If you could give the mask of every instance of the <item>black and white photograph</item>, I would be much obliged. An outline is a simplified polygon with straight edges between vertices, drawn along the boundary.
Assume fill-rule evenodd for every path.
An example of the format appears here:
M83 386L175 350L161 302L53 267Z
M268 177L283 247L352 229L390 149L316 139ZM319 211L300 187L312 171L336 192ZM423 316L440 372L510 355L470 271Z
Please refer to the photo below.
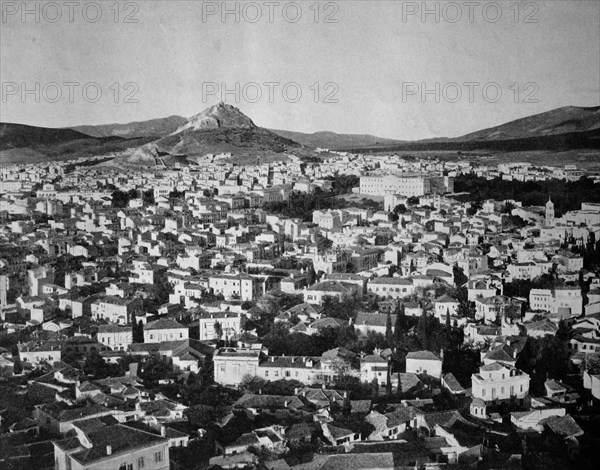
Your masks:
M593 470L600 458L600 0L49 0L0 0L0 470Z

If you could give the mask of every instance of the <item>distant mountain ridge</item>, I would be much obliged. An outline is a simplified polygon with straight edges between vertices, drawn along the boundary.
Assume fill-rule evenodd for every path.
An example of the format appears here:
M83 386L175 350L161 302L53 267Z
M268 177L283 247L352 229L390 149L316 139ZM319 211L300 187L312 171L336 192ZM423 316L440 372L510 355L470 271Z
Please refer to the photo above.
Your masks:
M187 122L186 118L174 115L168 117L127 123L123 124L88 125L78 126L71 128L77 131L95 137L116 137L127 138L150 137L158 137L172 133Z
M271 131L281 136L295 141L304 145L316 148L327 148L331 149L355 146L368 146L387 145L400 143L404 143L405 141L383 138L367 134L340 134L333 132L325 131L321 131L313 133L305 133L275 129L271 129Z
M187 119L176 116L124 124L112 124L97 126L79 126L69 129L48 128L9 123L0 123L0 158L3 162L16 163L61 160L83 156L100 155L131 149L130 155L134 160L151 161L172 157L184 161L204 156L230 153L237 158L233 163L265 157L276 159L283 155L293 154L302 158L313 155L316 147L353 152L443 151L484 150L508 152L529 150L599 149L600 145L600 107L565 107L530 116L455 138L440 138L417 141L405 141L381 138L371 135L339 134L324 131L311 134L261 128L237 108L221 102Z
M217 104L205 109L200 113L189 118L186 123L179 127L174 133L179 133L188 130L193 131L211 129L234 128L243 128L252 129L257 127L251 119L243 113L236 107L221 102Z
M135 148L148 142L150 138L124 139L117 137L93 137L71 129L49 128L10 123L0 123L0 163L38 163L101 155L122 151L128 148Z
M20 148L35 145L46 145L57 144L75 140L86 139L90 139L89 135L70 129L61 129L40 127L11 123L0 123L0 151L16 148Z
M175 163L181 165L195 164L202 158L230 154L229 162L242 164L264 160L286 160L286 155L309 156L313 151L296 142L278 135L266 129L256 126L252 120L235 107L221 102L191 117L174 132L136 149L131 155L120 158L117 164L128 166L151 166L159 163L168 166Z
M600 129L600 107L580 107L570 106L560 108L508 122L503 124L471 133L449 140L458 141L492 141L543 137L545 136L589 131Z

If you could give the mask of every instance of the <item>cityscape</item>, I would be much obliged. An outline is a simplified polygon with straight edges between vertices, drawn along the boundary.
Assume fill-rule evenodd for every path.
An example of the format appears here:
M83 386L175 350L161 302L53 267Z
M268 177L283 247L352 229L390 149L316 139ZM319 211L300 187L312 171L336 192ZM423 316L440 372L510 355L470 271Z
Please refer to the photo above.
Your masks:
M599 453L600 431L600 8L599 2L484 2L481 12L470 2L130 2L98 3L14 2L2 1L2 109L0 121L0 468L10 470L177 470L224 469L313 470L592 469ZM396 72L369 61L376 52L393 61L386 44L370 49L372 39L415 34L415 48L422 48L430 33L462 63L438 65L446 71L468 64L502 75L507 67L524 71L519 83L486 78L476 84L466 74L444 82L433 73L429 85L402 69L401 102L369 101L373 89L357 96L351 88ZM169 76L178 70L153 70L153 60L189 40L181 66L202 75L202 84ZM462 50L497 42L499 28L530 37L532 44L515 52L509 46L500 58ZM339 78L285 75L298 62L307 68L313 63ZM295 49L306 33L324 49L318 55L307 41L305 54ZM559 47L546 39L557 27L569 40ZM446 62L442 52L422 51L416 57ZM378 31L377 23L395 19L401 29ZM111 83L98 66L121 71ZM551 71L561 60L570 61L555 78ZM540 61L525 72L534 47ZM227 67L248 75L245 81L224 71ZM132 45L144 49L134 58L127 53ZM365 38L350 37L358 23ZM373 77L355 65L363 60ZM145 79L130 78L141 68Z

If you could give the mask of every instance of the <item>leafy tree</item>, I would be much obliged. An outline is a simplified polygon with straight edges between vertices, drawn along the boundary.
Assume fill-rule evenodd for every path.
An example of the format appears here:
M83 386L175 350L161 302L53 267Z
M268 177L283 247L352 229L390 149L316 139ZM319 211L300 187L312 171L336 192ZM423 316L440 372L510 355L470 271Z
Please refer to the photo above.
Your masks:
M398 204L393 210L394 213L399 214L406 214L407 210L406 206L403 204Z
M295 395L296 391L304 388L304 384L297 380L288 380L282 379L276 381L268 382L263 386L262 393L270 395L277 395L288 396Z
M554 204L557 217L561 217L566 211L580 209L581 201L600 202L600 185L588 177L584 177L576 181L569 181L554 179L549 179L542 181L507 181L500 178L489 179L471 174L458 175L455 181L455 191L462 194L456 198L461 201L502 200L510 199L521 201L524 206L543 206L550 196Z
M336 195L351 193L352 189L360 185L360 179L358 176L349 174L342 174L336 173L335 175L329 178L332 182L332 193Z
M476 215L478 211L482 209L482 202L479 200L475 201L472 201L470 206L467 208L466 213L467 215L472 217L472 216Z
M333 241L330 240L322 235L318 233L314 235L314 240L315 246L316 246L319 253L321 253L325 252L330 249L333 245Z
M240 389L246 392L255 394L261 392L263 388L268 382L268 381L260 377L247 374L242 379L239 386Z
M221 340L223 336L223 329L220 323L221 322L216 321L214 324L214 331L216 336L218 340Z
M371 397L373 401L378 400L379 396L379 384L377 378L374 378L371 382L372 397Z
M460 288L468 282L468 278L465 274L463 269L455 265L453 268L453 275L455 283L456 286Z
M570 369L570 355L562 332L560 336L546 336L542 338L528 338L526 343L516 363L516 367L528 373L531 378L530 390L534 393L544 393L544 383L547 378L551 378L561 380L565 378Z
M142 193L142 197L143 205L145 206L154 205L155 202L154 197L154 192L152 189L148 189L148 190Z
M132 341L135 343L143 343L144 341L143 328L143 324L141 320L137 322L135 322L135 318L134 317L132 324L133 322L132 331Z
M388 399L391 398L392 392L392 371L391 373L392 366L391 361L388 360L387 366L386 377L386 396Z
M394 336L392 328L392 325L391 314L388 310L386 321L386 334L385 332L386 341L389 347L393 347L394 343Z

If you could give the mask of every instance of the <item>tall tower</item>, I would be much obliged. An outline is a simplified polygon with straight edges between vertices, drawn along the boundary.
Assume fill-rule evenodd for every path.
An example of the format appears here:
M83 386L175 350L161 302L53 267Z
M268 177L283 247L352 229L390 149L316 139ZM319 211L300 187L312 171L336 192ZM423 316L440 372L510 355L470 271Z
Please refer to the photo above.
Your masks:
M549 199L545 207L545 221L547 226L553 226L554 224L555 213L554 209L554 205L549 196Z

